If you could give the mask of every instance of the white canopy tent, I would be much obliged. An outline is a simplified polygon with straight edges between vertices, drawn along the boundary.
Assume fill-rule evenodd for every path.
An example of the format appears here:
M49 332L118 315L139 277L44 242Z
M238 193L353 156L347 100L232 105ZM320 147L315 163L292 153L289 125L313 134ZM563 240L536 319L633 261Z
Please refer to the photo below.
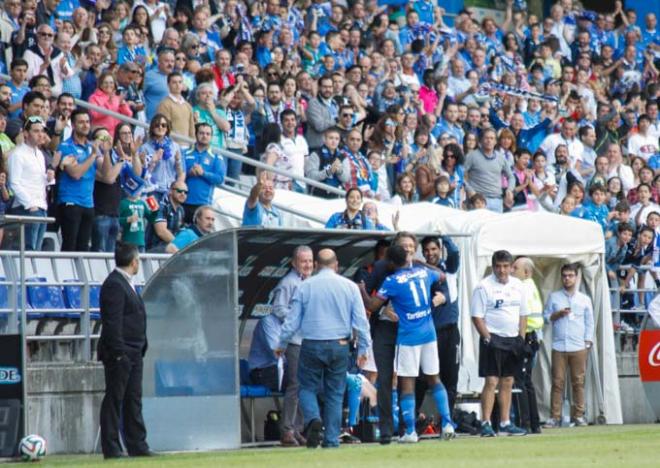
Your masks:
M575 262L580 263L582 274L581 289L593 299L597 337L586 377L587 418L594 422L601 412L609 424L622 422L622 416L610 301L604 262L604 242L602 233L598 224L574 218L546 213L516 212L502 215L483 210L468 212L460 211L428 203L419 203L398 207L385 203L378 203L381 223L391 227L392 215L400 210L399 229L415 232L470 235L455 239L461 251L461 268L459 272L459 305L461 313L462 359L459 391L480 392L483 382L478 376L478 336L470 320L469 307L472 290L489 269L492 253L505 248L515 256L525 255L533 258L537 268L534 278L544 299L552 291L561 288L559 270L564 263ZM324 200L292 192L278 191L275 198L276 204L298 211L300 216L285 212L284 226L318 228L333 214L346 208L342 199ZM547 416L550 402L551 376L550 372L551 340L551 327L546 325L534 375L537 386L541 416ZM218 189L216 193L215 207L221 212L241 218L246 198ZM237 225L237 220L225 220L223 224ZM603 403L599 404L601 392Z

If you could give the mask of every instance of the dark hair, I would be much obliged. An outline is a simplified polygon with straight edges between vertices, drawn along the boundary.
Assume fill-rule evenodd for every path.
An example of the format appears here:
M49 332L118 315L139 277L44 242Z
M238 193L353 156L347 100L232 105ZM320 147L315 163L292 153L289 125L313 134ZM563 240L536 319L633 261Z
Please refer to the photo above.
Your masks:
M178 72L179 71L175 71L168 74L167 79L167 83L169 84L171 80L172 79L176 77L183 77L182 73Z
M451 151L451 152L456 158L456 166L464 164L464 156L462 148L458 144L454 143L450 143L444 146L443 155L443 161L442 166L444 169L444 155L447 151Z
M120 133L122 129L122 128L127 127L131 130L131 134L133 131L133 126L130 124L126 122L121 122L115 127L115 131L113 137L113 145L116 145L120 140Z
M276 123L270 123L265 125L262 131L261 139L260 144L259 153L263 153L268 145L268 144L273 143L279 143L282 135L280 125Z
M603 193L603 194L607 193L607 190L602 184L598 183L593 183L589 188L589 196L591 196L597 191L599 191Z
M347 201L351 193L356 192L358 192L361 196L362 199L363 197L362 193L357 187L353 187L346 191L345 198Z
M626 212L630 211L630 207L629 203L625 200L624 200L617 202L614 208L615 211L620 212Z
M52 84L48 76L44 75L35 75L30 79L28 83L28 87L31 89L35 87L40 80L45 80L49 82L49 84Z
M441 246L440 240L435 236L426 236L421 240L421 244L422 248L425 248L428 244L432 243L439 247Z
M580 139L584 138L586 136L589 131L595 129L590 125L584 125L580 127L578 133Z
M492 256L492 263L493 268L497 263L513 263L513 256L509 251L505 250L499 250L494 252Z
M62 92L58 97L56 101L57 104L60 104L62 98L70 98L74 100L74 104L75 103L75 99L73 95L67 92Z
M201 127L207 127L211 129L212 135L213 133L213 128L209 123L205 122L200 122L196 124L195 125L195 134L196 136L198 132Z
M25 66L28 67L28 65L27 61L21 58L17 58L11 61L10 70L12 70L17 67L21 66Z
M297 121L297 116L296 112L292 109L285 109L281 112L280 117L280 122L284 123L284 118L287 116L293 115L296 119Z
M628 231L634 234L634 229L631 224L624 222L625 223L620 223L617 228L617 233L620 234L624 232L624 231Z
M577 276L578 272L578 267L577 263L571 263L567 264L564 264L561 268L560 273L562 274L565 272L569 271L575 273Z
M70 119L72 123L75 123L76 119L78 115L84 115L88 116L91 121L91 116L89 111L87 109L81 108L75 108L71 114Z
M166 136L169 136L171 129L171 123L169 119L164 114L158 113L157 112L152 118L150 122L149 129L149 137L153 136L153 131L156 125L155 125L157 121L165 120L167 127Z
M387 255L387 259L396 267L401 267L407 265L407 254L405 250L401 246L397 244L393 244L388 248Z
M132 261L139 256L138 248L136 245L119 242L116 246L114 254L115 263L117 267L124 267L129 266Z

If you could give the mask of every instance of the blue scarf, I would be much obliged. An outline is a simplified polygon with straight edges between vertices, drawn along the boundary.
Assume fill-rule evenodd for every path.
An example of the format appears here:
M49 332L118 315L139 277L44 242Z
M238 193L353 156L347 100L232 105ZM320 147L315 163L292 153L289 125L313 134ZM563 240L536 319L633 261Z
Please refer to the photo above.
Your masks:
M326 171L332 164L334 160L338 158L341 159L340 152L337 150L333 153L328 149L326 145L323 145L320 150L320 160L319 169ZM339 187L341 184L339 180L335 174L333 176L323 181L325 183L334 187Z
M151 143L155 151L162 149L163 153L162 160L166 161L167 160L174 156L174 152L173 143L169 136L163 138L162 142L157 142L156 140L152 140Z

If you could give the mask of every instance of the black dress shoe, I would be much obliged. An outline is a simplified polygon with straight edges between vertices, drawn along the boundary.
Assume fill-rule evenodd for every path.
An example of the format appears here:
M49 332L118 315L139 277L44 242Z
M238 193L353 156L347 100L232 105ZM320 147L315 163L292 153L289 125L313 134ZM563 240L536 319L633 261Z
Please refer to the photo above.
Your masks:
M309 448L316 448L320 445L321 439L322 424L321 420L317 419L313 419L308 425L304 432L304 436L306 439L306 446Z
M150 450L148 451L142 452L134 454L131 454L131 456L136 457L154 457L159 456L161 455L157 453Z
M531 428L531 433L534 434L541 434L542 432L541 428L540 426L536 426Z
M112 459L127 458L127 455L123 453L117 453L115 454L104 454L104 459Z
M381 435L379 439L379 443L382 445L389 445L391 442L392 436L388 435Z

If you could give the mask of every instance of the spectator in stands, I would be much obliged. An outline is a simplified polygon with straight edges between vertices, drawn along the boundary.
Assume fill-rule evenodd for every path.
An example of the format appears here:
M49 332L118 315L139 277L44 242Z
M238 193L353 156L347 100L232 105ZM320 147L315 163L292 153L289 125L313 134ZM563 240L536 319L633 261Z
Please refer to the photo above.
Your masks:
M98 156L97 148L108 154L111 149L112 141L108 135L107 140L95 141L94 145L87 139L90 132L91 120L89 112L84 109L76 109L71 116L73 127L73 133L71 138L61 143L58 148L61 159L58 186L57 202L59 206L58 221L62 231L62 250L84 252L89 250L94 217L94 207L93 198L94 182L97 176L108 183L112 183L103 167L103 158Z
M9 138L5 132L7 124L8 119L8 115L7 111L4 107L0 107L0 154L6 155L16 146L14 142Z
M146 117L150 122L157 112L157 109L160 104L170 93L168 85L168 76L173 71L175 63L175 55L173 50L168 48L162 48L158 54L158 64L157 69L153 69L146 72L143 86L145 98L146 110Z
M540 293L534 281L533 277L535 266L532 260L528 257L518 257L512 265L512 274L522 282L525 292L529 314L526 319L525 350L519 370L515 377L515 386L521 390L519 409L520 413L520 425L529 433L537 434L541 433L541 429L535 388L532 379L532 374L539 346L539 339L537 332L542 338L543 318L543 304Z
M170 253L174 253L193 243L205 235L212 233L215 228L215 216L212 207L206 205L198 208L194 215L194 224L187 228L180 230L166 248L166 252Z
M185 182L175 181L170 188L169 194L160 201L158 211L152 216L152 222L148 225L146 234L147 250L151 252L160 253L164 252L167 246L184 226L184 222L185 212L183 206L188 194L188 188Z
M554 155L557 146L561 144L565 145L568 149L569 159L571 167L575 167L577 162L581 161L584 150L582 142L576 137L577 127L575 120L571 118L562 121L561 132L548 135L541 144L540 148L546 155L549 166L555 163Z
M183 75L179 72L171 72L167 78L167 82L169 93L167 97L160 102L156 112L163 115L169 120L172 132L176 135L190 138L194 138L195 134L195 123L193 111L191 106L185 99L182 94L183 88ZM182 146L188 146L187 142Z
M309 154L308 144L303 136L297 133L299 123L297 113L292 109L286 109L280 114L282 133L280 143L285 160L285 162L278 161L274 166L283 169L285 165L289 166L288 171L292 174L300 177L304 177L304 171L305 161ZM275 174L275 187L287 190L293 190L299 193L305 193L305 186L304 182L284 176L280 174Z
M126 94L124 90L119 91L113 74L109 72L103 72L98 79L99 88L88 98L89 103L110 111L115 112L132 118L132 111L126 100ZM92 119L91 124L94 127L104 127L110 135L114 135L116 126L120 123L120 120L104 113L91 109L90 114Z
M193 108L195 124L205 123L211 126L213 135L211 142L212 146L218 149L224 149L225 145L225 133L231 129L231 125L226 118L226 113L224 109L216 107L215 102L214 89L212 83L201 83L196 87L195 94L197 103Z
M336 103L333 99L333 82L331 77L326 75L318 78L318 96L314 99L310 100L308 106L306 113L308 123L306 136L310 151L315 152L320 151L322 146L327 146L326 135L327 130L336 125L338 114L338 107Z
M610 287L618 287L618 272L625 259L632 239L634 234L634 229L632 225L628 223L619 223L616 230L616 235L606 240L605 245L605 260L608 279Z
M305 162L305 177L319 181L336 188L339 188L349 180L350 174L345 172L343 168L343 160L344 156L339 149L340 137L340 131L335 127L329 127L324 132L322 145L318 150L311 153ZM335 198L335 194L321 189L313 188L311 193L325 198Z
M23 58L16 58L11 62L10 73L10 80L6 83L10 88L12 92L10 104L8 108L10 118L15 118L19 117L22 105L22 99L30 90L26 80L28 68L28 64Z
M298 374L300 387L299 400L304 417L306 446L315 449L320 443L321 430L325 425L323 447L337 447L342 415L342 406L349 356L349 341L355 331L358 337L358 366L366 362L366 351L370 345L369 326L358 288L354 283L338 274L338 261L335 253L329 249L322 249L317 256L318 274L303 282L294 296L290 314L284 323L276 355L282 356L295 333L299 332L302 339ZM319 410L317 398L319 389L323 389L324 400L323 421Z
M262 172L257 183L253 186L245 203L242 222L242 226L281 227L283 223L282 215L278 209L272 203L275 193L273 182L269 177L268 173Z
M226 135L226 142L227 150L243 156L247 153L251 135L248 128L250 121L249 117L255 108L256 104L255 100L250 91L247 82L242 80L238 85L229 87L223 90L221 100L221 104L224 108L226 113L226 118L230 125L230 129ZM227 176L237 180L240 178L242 162L231 158L227 162Z
M353 129L348 132L346 139L347 143L342 150L344 154L343 167L343 172L349 175L349 181L343 186L347 189L352 188L358 188L364 196L371 198L374 192L373 187L373 171L368 161L361 151L363 140L361 132L357 129Z
M212 126L206 123L200 123L195 126L196 143L183 153L183 158L187 172L186 180L189 192L186 201L183 206L185 213L185 220L187 224L192 223L194 213L200 206L212 204L214 188L223 183L226 172L226 165L222 156L214 154L210 147L213 131Z
M47 76L52 86L55 85L55 71L58 67L63 66L62 60L64 57L60 50L54 47L55 32L49 24L41 23L37 29L37 39L36 44L27 48L22 58L28 63L28 69L26 79L29 80L35 76L40 75ZM60 91L61 89L61 81L60 84Z
M345 196L346 208L343 212L334 213L327 221L325 227L331 229L345 229L368 230L376 229L371 220L361 212L363 197L362 193L357 187L348 189Z
M465 167L465 185L467 194L469 198L477 192L485 196L488 209L495 212L503 212L504 203L511 207L513 201L513 193L512 189L516 184L510 167L502 155L494 152L496 139L496 132L491 129L487 129L482 132L480 149L473 151L466 156ZM503 183L503 177L507 182L504 199L502 199Z
M140 252L145 252L145 234L148 221L152 216L151 209L144 200L140 196L140 192L127 195L119 204L119 224L121 232L121 239L122 243L136 246Z
M415 203L419 201L419 196L416 189L415 180L411 173L403 173L398 176L395 191L395 195L390 199L390 203L401 206L411 203Z
M621 151L621 146L617 143L613 143L608 146L607 152L609 173L609 177L619 177L621 181L624 195L634 186L634 175L631 167L623 163L623 159Z
M499 431L508 435L527 435L526 431L514 425L510 420L510 410L513 381L519 365L517 356L523 346L527 325L527 298L521 281L514 277L510 277L513 259L509 251L499 250L492 255L492 274L483 279L472 293L471 312L472 320L480 336L479 363L479 376L486 378L481 395L482 413L481 437L495 437L491 422L496 390L499 386L498 400L500 413L500 424Z
M182 159L179 145L170 138L171 127L168 118L161 114L156 114L151 121L149 129L149 139L138 150L141 158L144 158L146 169L146 178L149 185L145 190L145 194L154 196L158 202L167 194L173 181L185 181L184 163Z
M593 343L594 327L594 321L592 304L590 298L578 290L578 267L574 264L567 264L561 267L561 276L563 289L551 293L546 302L544 310L544 317L547 322L552 324L552 383L550 419L545 423L544 427L551 428L559 427L561 416L566 371L569 370L572 388L571 422L578 426L586 426L584 388L587 358Z
M14 143L19 144L22 130L23 130L25 122L31 117L35 116L41 118L41 114L47 98L41 93L37 91L30 91L23 96L21 107L22 112L18 117L8 120L5 132L7 135Z
M283 446L292 446L305 445L306 441L302 435L303 427L303 417L298 398L299 387L298 378L299 357L302 338L298 332L289 341L284 355L286 362L284 394L285 392L281 429L281 442ZM312 249L306 246L298 246L294 251L292 257L292 270L280 280L272 293L272 310L270 315L273 326L281 330L281 326L291 314L292 310L293 299L302 282L311 276L314 267ZM269 350L271 354L277 348L280 332L277 333L274 343L269 340ZM251 376L254 382L253 368L263 366L254 366L254 361L250 362ZM252 356L252 347L250 355Z
M46 187L49 182L46 170L46 160L44 154L39 148L44 137L45 125L42 119L36 116L26 117L23 133L23 142L16 147L8 159L9 189L14 193L14 199L10 214L26 216L45 217L47 208ZM26 250L40 251L46 227L45 223L26 224L25 228Z
M633 156L640 156L646 161L659 151L658 140L658 135L651 134L649 130L651 125L651 118L646 114L641 114L637 120L638 132L629 138L627 150L629 157Z
M119 177L124 163L123 159L119 159L115 149L105 150L112 145L112 140L108 131L103 126L94 130L91 136L92 140L100 143L97 156L102 158L102 165L108 176L108 180L104 181L97 177L94 183L93 196L94 216L91 240L91 251L96 252L114 252L116 241L119 231L119 206L121 198L121 186L119 182ZM115 130L116 135L119 131L131 132L129 124L120 124ZM117 147L123 154L120 143Z

